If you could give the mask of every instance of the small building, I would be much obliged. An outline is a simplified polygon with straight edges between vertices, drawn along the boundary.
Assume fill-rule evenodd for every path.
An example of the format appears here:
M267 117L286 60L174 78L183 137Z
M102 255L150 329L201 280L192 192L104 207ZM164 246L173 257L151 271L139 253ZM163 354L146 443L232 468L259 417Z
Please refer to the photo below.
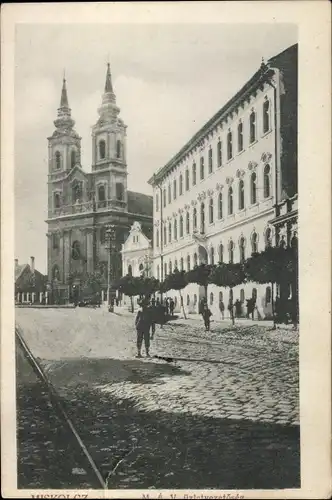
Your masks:
M29 303L42 302L46 289L47 277L35 269L35 259L33 256L29 258L31 263L19 264L18 259L15 259L15 303Z

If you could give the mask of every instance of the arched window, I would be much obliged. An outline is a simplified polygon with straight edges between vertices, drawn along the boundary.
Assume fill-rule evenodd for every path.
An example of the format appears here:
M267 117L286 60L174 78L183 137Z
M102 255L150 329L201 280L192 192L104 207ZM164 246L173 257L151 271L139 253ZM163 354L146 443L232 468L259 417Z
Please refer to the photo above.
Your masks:
M52 245L53 249L59 249L59 245L60 239L59 234L55 232L55 233L52 234Z
M186 234L189 234L190 232L190 215L188 210L186 213Z
M160 243L159 242L159 229L157 229L156 232L156 247L158 248Z
M181 256L180 261L180 269L181 271L184 270L184 260Z
M190 255L188 255L187 258L187 271L190 271Z
M54 208L56 209L60 208L61 202L60 194L56 192L55 194L54 192Z
M56 280L60 281L60 271L58 265L54 265L52 269L52 280Z
M164 263L164 277L168 276L167 275L167 263Z
M168 230L168 243L171 243L172 235L171 221L170 223L169 221Z
M240 121L238 125L238 152L241 152L243 149L243 123Z
M159 263L156 268L157 280L160 280L160 268Z
M211 174L213 170L213 152L211 147L210 147L208 155L208 164L209 174Z
M244 262L245 258L245 242L244 237L241 237L240 240L239 244L240 256L240 261L241 263Z
M224 258L223 260L224 249L222 244L220 244L219 247L219 256L218 254L219 262L222 263L223 263Z
M197 253L194 253L194 261L193 263L194 267L198 265L198 258Z
M105 140L100 140L99 143L99 155L100 159L104 159L106 156L106 145Z
M173 228L174 236L174 240L177 240L177 219L175 219L174 222L174 230Z
M251 189L251 204L255 204L257 201L257 176L255 172L254 171L251 175L250 181Z
M190 304L190 297L188 293L187 295L187 306L191 305Z
M124 187L122 183L116 183L116 199L120 201L122 201L124 198Z
M266 99L263 104L263 132L265 133L269 131L270 127L270 103L268 99Z
M180 234L180 238L184 237L183 236L183 217L181 214L180 219L180 226L179 230Z
M82 188L81 183L77 182L75 182L72 186L72 195L73 203L80 201L82 194Z
M252 298L256 303L257 297L257 290L258 289L254 288L252 290Z
M179 195L182 195L183 193L183 176L184 175L180 174L179 181Z
M258 251L258 237L256 232L255 231L252 235L251 241L252 247L252 253L257 253Z
M219 303L223 302L223 293L221 290L219 293Z
M229 246L229 263L233 263L234 261L234 245L233 241L230 241Z
M168 188L168 204L172 203L171 202L171 186L169 183Z
M218 168L221 167L222 163L222 144L219 138L217 145L217 152L218 164Z
M214 297L213 293L211 291L210 296L210 305L212 306L213 305Z
M187 192L189 189L189 172L188 167L185 172L185 188Z
M267 288L266 286L265 301L266 306L271 303L271 288L269 285Z
M233 289L231 288L229 292L229 303L232 304L233 304Z
M223 218L223 199L221 191L218 196L218 218L221 219Z
M214 221L214 213L213 198L210 198L209 203L209 222L211 225Z
M174 266L174 270L178 270L178 264L177 259L175 259Z
M241 289L240 292L240 302L243 303L244 303L245 299L245 294L244 289Z
M228 190L228 214L231 215L233 214L233 190L231 186L230 186Z
M195 185L196 185L197 180L196 176L197 174L196 164L194 161L192 168L192 184Z
M71 152L71 168L73 168L75 166L76 162L76 152L77 151L73 150Z
M100 229L100 243L103 244L105 243L106 239L106 230L105 226L102 226Z
M163 230L163 241L166 246L167 243L167 232L166 223L164 223Z
M210 264L213 265L214 265L215 262L213 261L215 260L214 257L214 247L211 247L210 254Z
M270 183L270 167L267 163L264 168L264 198L268 198L271 194Z
M156 212L160 211L159 210L159 197L157 192L156 195L155 202Z
M193 231L196 231L197 229L197 210L195 207L193 210Z
M172 271L172 263L170 259L169 264L169 272L171 275Z
M250 124L250 143L253 143L256 139L256 114L254 110L251 111L249 120Z
M80 244L77 240L73 242L72 247L72 253L71 251L72 259L75 260L79 260L81 256Z
M141 263L139 266L139 272L140 270L141 274L144 269L144 265Z
M122 148L121 140L118 139L116 145L116 155L119 160L121 158Z
M231 159L233 155L232 138L232 133L230 130L227 135L227 159L229 160Z
M195 307L197 304L197 296L198 295L194 294L193 303Z
M265 234L265 247L267 248L272 246L272 232L270 228L267 228Z
M173 199L175 200L177 196L177 186L176 179L174 179L173 182Z
M244 185L244 181L241 179L239 182L239 210L243 210L244 209L245 201Z
M98 206L101 207L105 206L106 195L105 192L105 184L104 186L103 184L98 186Z
M61 169L61 153L57 151L56 153L55 151L55 165L56 169Z
M165 209L166 205L166 188L164 188L163 191L163 206Z
M205 204L203 203L201 203L200 212L201 223L201 227L200 229L202 234L205 233Z
M200 160L200 180L203 180L205 176L204 167L204 157L201 157Z

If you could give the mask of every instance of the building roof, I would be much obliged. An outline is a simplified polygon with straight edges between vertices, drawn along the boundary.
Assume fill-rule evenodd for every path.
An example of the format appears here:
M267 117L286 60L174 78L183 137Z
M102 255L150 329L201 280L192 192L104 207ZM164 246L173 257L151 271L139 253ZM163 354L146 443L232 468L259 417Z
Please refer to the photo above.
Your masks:
M266 64L263 62L258 70L254 74L243 86L218 112L214 114L212 118L205 123L199 130L164 167L162 167L149 179L148 183L154 185L159 181L163 179L183 157L187 154L201 141L203 136L209 132L221 121L226 118L253 89L261 82L272 76L275 72L268 66L273 66L276 61L283 55L290 51L293 52L297 50L297 44L289 47L277 55L271 58Z
M20 264L22 265L17 264L15 267L15 283L18 280L23 273L24 270L28 267L29 267L29 264Z
M134 214L145 215L151 217L153 216L153 200L152 196L128 190L127 192L128 202L128 212Z

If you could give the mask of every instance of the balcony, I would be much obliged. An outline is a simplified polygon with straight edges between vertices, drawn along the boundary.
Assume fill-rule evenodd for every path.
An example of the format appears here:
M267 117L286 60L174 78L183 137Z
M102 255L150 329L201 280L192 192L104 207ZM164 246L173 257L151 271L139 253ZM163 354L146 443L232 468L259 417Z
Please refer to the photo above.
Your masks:
M55 218L63 216L73 215L87 213L92 213L94 210L94 205L92 201L82 203L76 202L75 204L67 205L62 205L61 207L49 210L48 215L49 218ZM95 212L101 212L111 210L123 211L126 206L126 201L114 199L98 201L95 204Z

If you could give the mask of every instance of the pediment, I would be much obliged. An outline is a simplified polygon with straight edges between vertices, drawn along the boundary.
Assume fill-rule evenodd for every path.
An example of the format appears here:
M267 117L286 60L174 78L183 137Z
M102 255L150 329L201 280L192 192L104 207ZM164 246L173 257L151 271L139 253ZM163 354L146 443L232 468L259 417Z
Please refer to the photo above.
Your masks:
M75 180L79 180L79 181L88 179L87 178L87 175L77 163L71 170L68 175L67 178L67 179L71 181Z

